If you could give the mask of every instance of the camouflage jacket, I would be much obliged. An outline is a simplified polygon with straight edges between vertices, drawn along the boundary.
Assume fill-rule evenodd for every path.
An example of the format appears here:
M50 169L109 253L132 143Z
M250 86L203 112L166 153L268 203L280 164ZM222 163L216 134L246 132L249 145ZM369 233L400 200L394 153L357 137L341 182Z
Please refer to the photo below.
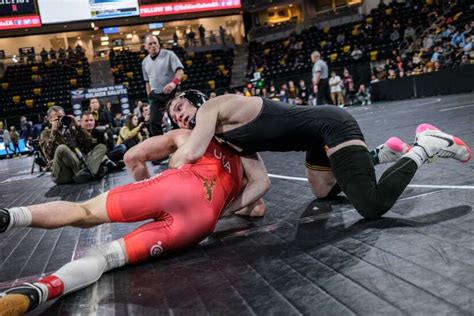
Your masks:
M50 164L53 160L56 149L59 145L64 144L68 145L67 141L67 137L63 135L61 131L53 131L49 127L41 133L39 143L42 150L45 156ZM78 147L85 156L91 151L94 146L93 140L90 134L86 131L81 128L73 129L70 130L72 138Z

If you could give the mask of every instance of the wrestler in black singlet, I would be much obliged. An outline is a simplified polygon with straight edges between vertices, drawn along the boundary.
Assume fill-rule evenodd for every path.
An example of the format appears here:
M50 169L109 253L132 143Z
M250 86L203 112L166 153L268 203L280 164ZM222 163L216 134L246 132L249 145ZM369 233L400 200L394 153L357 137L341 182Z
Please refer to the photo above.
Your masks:
M218 138L242 148L245 153L263 151L306 151L306 167L315 170L331 170L329 160L326 154L326 150L347 141L355 139L365 141L357 122L347 111L331 105L312 107L295 106L267 99L263 99L262 109L255 119L242 126L221 134L215 134Z
M326 150L349 140L365 140L357 123L349 113L342 109L332 106L300 107L278 102L263 99L263 105L260 113L250 122L242 126L215 136L229 143L242 148L243 152L274 151L306 151L306 165L309 169L322 171L331 170L338 182L331 192L338 192L338 185L360 214L366 218L377 218L383 215L391 208L413 177L417 169L416 163L409 158L403 157L386 170L377 183L372 157L365 146L358 145L350 145L336 151L328 159Z

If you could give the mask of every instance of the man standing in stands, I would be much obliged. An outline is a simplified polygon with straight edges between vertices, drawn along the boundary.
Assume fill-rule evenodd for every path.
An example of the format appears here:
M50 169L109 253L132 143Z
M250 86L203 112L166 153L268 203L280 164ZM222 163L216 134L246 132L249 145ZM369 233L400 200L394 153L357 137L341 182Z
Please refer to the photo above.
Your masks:
M149 53L142 63L143 76L146 83L146 91L149 98L151 121L150 127L152 135L162 135L162 119L167 102L175 96L176 88L179 84L184 74L182 63L173 51L162 49L160 45L159 40L156 36L150 35L145 38L145 47Z
M313 82L313 86L314 92L316 96L317 105L331 104L329 90L329 85L328 78L329 76L327 63L321 59L320 53L318 51L314 51L311 55L311 59L314 64L312 70Z

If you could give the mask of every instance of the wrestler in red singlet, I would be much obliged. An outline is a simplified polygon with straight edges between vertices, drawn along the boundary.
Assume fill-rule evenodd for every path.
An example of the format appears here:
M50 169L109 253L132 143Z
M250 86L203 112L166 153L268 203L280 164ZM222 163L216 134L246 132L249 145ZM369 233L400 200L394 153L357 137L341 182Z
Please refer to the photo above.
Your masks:
M129 263L134 263L154 257L162 253L194 246L212 233L222 211L238 194L241 188L242 170L239 156L213 140L200 160L193 164L188 164L179 169L167 170L150 179L113 189L108 193L106 206L109 217L114 222L133 222L150 219L154 220L139 227L124 237Z

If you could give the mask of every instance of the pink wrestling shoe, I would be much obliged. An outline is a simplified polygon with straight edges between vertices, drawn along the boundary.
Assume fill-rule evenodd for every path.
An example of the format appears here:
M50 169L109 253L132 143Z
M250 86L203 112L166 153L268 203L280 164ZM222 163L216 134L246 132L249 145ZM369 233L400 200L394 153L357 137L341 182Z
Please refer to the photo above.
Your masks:
M472 155L471 149L459 138L457 137L443 132L438 128L432 125L424 123L419 125L416 130L416 144L424 149L427 155L429 160L431 160L435 157L444 158L453 158L459 161L464 162L469 161Z
M391 137L381 145L378 146L374 149L377 156L378 162L380 164L384 164L393 162L397 161L397 160L411 149L411 146L399 138L397 137Z

